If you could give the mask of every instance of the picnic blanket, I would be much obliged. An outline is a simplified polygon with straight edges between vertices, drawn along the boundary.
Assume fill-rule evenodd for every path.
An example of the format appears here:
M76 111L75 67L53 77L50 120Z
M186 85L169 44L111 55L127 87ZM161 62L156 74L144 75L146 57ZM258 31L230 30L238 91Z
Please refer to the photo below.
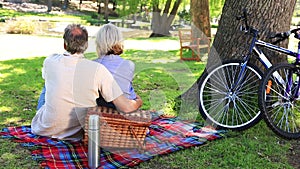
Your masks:
M178 118L161 118L159 117L152 120L149 130L150 130L145 139L146 145L146 150L142 152L134 149L132 150L120 150L111 152L101 148L101 155L100 160L101 168L106 169L111 169L136 166L142 162L149 160L155 156L170 153L191 147L202 145L208 141L214 140L220 138L224 135L225 131L220 130L216 130L211 127L206 126L206 127L198 123L185 121ZM36 147L37 149L32 150L31 154L33 159L39 162L42 168L53 169L76 168L88 168L87 146L84 146L82 141L74 142L59 140L47 137L32 134L30 126L20 126L18 127L12 127L4 128L0 134L4 138L9 138L25 147Z

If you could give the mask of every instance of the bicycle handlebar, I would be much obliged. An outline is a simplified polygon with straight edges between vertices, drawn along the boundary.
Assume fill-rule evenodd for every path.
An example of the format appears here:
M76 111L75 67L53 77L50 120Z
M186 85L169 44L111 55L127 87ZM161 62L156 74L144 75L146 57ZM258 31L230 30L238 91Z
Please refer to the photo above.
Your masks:
M291 31L286 31L288 32L282 32L273 34L268 37L269 39L278 38L284 39L288 38L291 34Z
M289 31L285 32L275 33L277 34L271 35L269 37L270 39L277 38L279 38L276 42L282 41L286 39L292 34L294 34L294 37L298 39L300 39L300 28L295 28L297 29L293 29Z
M255 34L253 35L258 36L258 30L254 28L249 26L248 21L248 14L246 8L243 9L243 14L239 16L236 17L237 20L241 20L244 21L244 26L242 26L241 25L240 30L246 33Z
M294 37L298 39L300 39L300 28L296 28L296 29L291 30L291 33L294 33Z
M245 27L246 25L245 29L248 30L249 28L247 17L248 14L246 8L243 9L243 14L241 16L237 16L236 18L237 20L241 20L245 22Z
M242 26L241 25L240 30L246 33L255 34L253 35L258 36L258 32L260 31L254 28L249 26L248 21L248 16L247 9L244 8L243 11L242 15L236 17L237 21L238 20L244 21L244 26ZM278 38L280 39L276 41L276 43L280 41L282 41L286 39L292 34L294 34L294 37L300 40L300 28L296 28L286 32L277 33L268 37L271 39L274 38Z

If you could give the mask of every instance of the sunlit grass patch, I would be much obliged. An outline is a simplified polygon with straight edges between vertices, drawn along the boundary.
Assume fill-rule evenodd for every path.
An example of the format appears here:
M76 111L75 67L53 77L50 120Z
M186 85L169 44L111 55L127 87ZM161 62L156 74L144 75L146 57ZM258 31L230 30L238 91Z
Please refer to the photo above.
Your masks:
M0 112L11 111L13 109L11 107L5 106L1 106L0 108Z

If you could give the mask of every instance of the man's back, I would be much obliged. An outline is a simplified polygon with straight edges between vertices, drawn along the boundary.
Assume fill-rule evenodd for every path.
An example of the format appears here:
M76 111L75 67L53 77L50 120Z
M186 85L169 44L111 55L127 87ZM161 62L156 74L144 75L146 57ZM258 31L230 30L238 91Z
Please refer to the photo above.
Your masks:
M57 138L68 138L78 134L84 124L84 120L86 113L86 108L96 106L95 100L99 97L98 93L98 89L104 87L111 91L107 91L107 98L113 97L111 84L105 84L109 79L113 79L110 73L109 74L105 67L97 63L83 58L83 55L75 55L66 54L62 55L53 55L46 58L44 62L43 74L47 91L46 94L46 100L45 105L41 107L32 122L32 129L35 134L51 136Z

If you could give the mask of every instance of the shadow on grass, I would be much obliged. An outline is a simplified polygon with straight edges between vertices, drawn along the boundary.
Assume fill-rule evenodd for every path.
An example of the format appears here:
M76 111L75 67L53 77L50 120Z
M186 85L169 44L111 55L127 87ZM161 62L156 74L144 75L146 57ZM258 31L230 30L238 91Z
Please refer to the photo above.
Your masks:
M30 120L34 115L38 97L43 85L43 80L41 76L41 69L44 58L32 58L28 59L17 59L5 61L0 61L0 107L0 127L6 126L19 125L26 125L30 124Z

